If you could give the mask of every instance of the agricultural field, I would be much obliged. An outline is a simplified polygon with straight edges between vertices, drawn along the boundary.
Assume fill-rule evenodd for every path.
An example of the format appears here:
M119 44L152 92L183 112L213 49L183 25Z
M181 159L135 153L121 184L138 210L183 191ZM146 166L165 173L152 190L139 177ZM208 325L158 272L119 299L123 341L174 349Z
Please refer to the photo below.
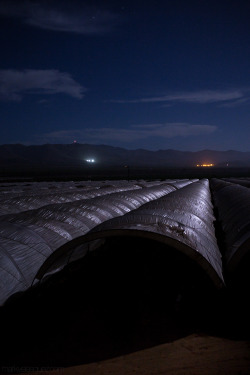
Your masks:
M175 343L190 337L192 343L200 337L215 337L219 340L216 345L224 345L230 340L230 350L241 341L242 346L235 357L240 373L247 374L250 369L248 307L250 252L250 177L200 178L146 180L62 181L37 182L31 181L0 183L0 249L1 253L0 300L1 329L4 346L1 361L2 371L18 373L22 367L55 369L83 365L80 371L100 373L89 365L101 360L109 366L109 358L127 355L128 361L132 353ZM232 370L224 357L221 373Z

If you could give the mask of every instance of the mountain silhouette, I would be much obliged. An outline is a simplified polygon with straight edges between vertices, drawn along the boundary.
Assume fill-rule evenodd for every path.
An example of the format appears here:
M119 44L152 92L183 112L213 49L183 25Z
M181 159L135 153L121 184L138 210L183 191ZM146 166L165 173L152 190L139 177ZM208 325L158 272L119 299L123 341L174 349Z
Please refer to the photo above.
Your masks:
M214 164L215 167L246 167L250 166L250 152L242 152L233 150L223 151L204 150L195 152L187 151L179 151L170 149L154 151L143 149L130 150L122 148L103 145L96 145L72 143L74 144L55 144L33 145L27 146L20 144L12 144L0 145L0 165L5 168L12 167L12 168L23 167L39 167L46 168L46 166L55 167L59 166L70 167L72 166L77 167L86 166L89 162L86 160L94 159L94 164L100 167L117 166L122 166L126 165L140 167L163 167L190 168L194 167L198 164Z

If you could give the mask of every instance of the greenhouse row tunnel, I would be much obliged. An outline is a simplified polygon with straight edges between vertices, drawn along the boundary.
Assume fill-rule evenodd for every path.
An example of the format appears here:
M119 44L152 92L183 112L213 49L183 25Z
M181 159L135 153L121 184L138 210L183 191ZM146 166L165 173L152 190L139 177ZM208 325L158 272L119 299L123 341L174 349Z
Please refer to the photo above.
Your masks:
M136 209L118 217L106 221L101 224L96 226L89 232L85 235L65 244L52 254L44 263L38 272L36 278L40 279L47 273L58 267L61 261L63 263L76 258L78 253L81 257L81 250L84 255L90 249L98 247L102 243L101 239L114 236L130 237L132 239L128 249L133 245L133 237L148 238L163 243L180 251L195 260L208 274L219 289L224 285L222 270L221 254L218 248L213 227L214 218L208 181L204 180L198 182L194 182L159 198L151 201L142 205Z
M0 215L0 231L1 243L0 262L2 270L0 280L0 287L1 291L0 302L2 305L8 298L14 294L28 289L32 284L40 267L62 246L70 244L72 240L86 234L86 233L99 224L117 216L123 215L128 212L137 208L142 205L172 192L184 186L192 183L191 179L180 181L151 184L137 188L129 185L127 190L123 187L115 190L107 188L109 192L105 194L94 192L97 196L93 198L82 199L71 202L46 205L36 209L31 209L7 215Z
M223 257L224 265L224 272L227 285L231 287L236 287L238 291L246 292L250 286L250 205L250 189L247 185L245 179L243 186L239 183L243 180L228 179L225 181L217 179L211 179L211 187L218 224L220 228L220 232L218 236L218 240Z

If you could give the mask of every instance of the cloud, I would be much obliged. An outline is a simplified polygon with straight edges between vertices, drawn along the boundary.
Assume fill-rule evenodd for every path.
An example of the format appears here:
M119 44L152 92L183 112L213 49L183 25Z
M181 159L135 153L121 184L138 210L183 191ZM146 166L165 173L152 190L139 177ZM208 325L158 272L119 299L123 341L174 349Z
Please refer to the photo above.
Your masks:
M82 2L70 1L70 3L65 1L43 0L34 1L28 0L24 1L16 0L0 0L0 15L9 17L13 17L21 19L25 23L32 26L43 29L64 32L69 32L83 34L102 34L111 31L118 21L118 16L107 10L91 5L88 6Z
M0 70L0 100L20 101L25 94L44 94L48 95L57 94L65 94L77 99L82 99L86 89L73 79L70 74L56 70L26 70L22 71L14 70Z
M142 98L130 100L112 100L112 102L117 103L157 103L161 102L168 103L188 103L205 104L216 103L231 102L238 101L244 98L246 90L236 89L234 90L209 90L186 92L180 92L162 96L146 98Z
M169 138L194 136L207 135L213 133L217 130L217 127L213 125L196 125L185 123L168 123L164 124L151 124L135 125L129 128L130 129L109 127L101 128L87 128L83 130L65 130L48 133L43 135L43 141L60 142L65 143L70 142L71 144L73 139L77 139L79 143L95 143L115 141L122 142L126 142L130 143L139 140L148 139L156 137L168 139Z
M250 101L250 97L245 97L243 98L238 100L222 103L219 105L218 105L219 107L228 108L232 108L240 106L243 104L248 103Z

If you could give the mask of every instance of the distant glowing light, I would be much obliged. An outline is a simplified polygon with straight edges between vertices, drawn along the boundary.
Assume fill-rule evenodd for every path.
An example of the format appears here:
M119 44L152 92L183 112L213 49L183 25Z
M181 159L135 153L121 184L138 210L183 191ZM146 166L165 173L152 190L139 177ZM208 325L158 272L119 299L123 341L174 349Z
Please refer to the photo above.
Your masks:
M95 161L95 159L86 159L85 161L89 163L94 163Z
M215 165L212 163L208 164L197 164L196 167L212 167Z

